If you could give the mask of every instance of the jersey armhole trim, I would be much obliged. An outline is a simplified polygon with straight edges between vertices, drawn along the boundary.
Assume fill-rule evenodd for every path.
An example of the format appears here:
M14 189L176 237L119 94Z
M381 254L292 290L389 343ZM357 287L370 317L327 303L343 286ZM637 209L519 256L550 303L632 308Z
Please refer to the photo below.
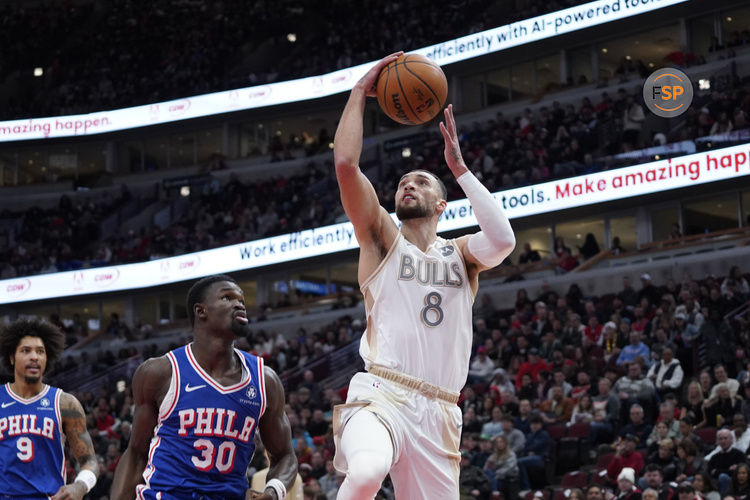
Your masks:
M266 391L265 387L264 366L264 361L262 357L258 355L257 360L259 388L261 400L261 405L259 413L258 420L262 417L266 409Z
M67 471L65 463L64 436L63 421L62 421L60 405L61 399L63 392L61 389L57 388L54 400L54 405L56 416L58 423L58 432L61 455L63 458L60 471L63 480L63 484L67 484Z
M180 388L180 374L177 361L173 352L167 352L167 359L170 361L171 369L170 383L169 388L159 409L159 421L163 421L169 417L174 409L179 398Z
M364 281L361 285L359 290L364 294L365 290L368 286L376 277L395 251L400 241L403 236L401 232L399 231L391 246L388 251L386 255L376 268Z
M475 301L476 297L476 293L472 289L470 281L469 274L466 261L464 256L455 238L448 240L448 241L455 250L462 262L465 273L467 284L467 293L470 299L472 306ZM478 286L477 291L478 293Z

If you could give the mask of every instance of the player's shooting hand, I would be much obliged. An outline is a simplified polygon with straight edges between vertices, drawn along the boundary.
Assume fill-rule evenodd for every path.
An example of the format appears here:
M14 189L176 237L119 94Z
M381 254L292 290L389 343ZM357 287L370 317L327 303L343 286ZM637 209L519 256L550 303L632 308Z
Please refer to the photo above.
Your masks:
M80 481L62 486L52 498L52 500L81 500L87 492L86 485Z
M381 70L386 66L397 59L399 56L403 55L403 51L399 51L385 57L368 70L368 72L359 80L355 86L363 90L368 97L376 97L376 88L377 80Z
M439 126L445 142L445 147L444 154L447 165L456 178L466 172L467 168L463 159L460 148L455 120L453 114L452 104L450 104L444 109L445 122L440 122Z

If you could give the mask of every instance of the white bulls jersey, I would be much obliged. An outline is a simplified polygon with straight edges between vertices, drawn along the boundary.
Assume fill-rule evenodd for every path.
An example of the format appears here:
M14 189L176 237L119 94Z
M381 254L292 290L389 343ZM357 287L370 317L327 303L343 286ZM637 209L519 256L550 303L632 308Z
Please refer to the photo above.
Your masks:
M466 383L472 344L472 306L474 298L467 276L465 264L455 240L448 240L438 237L424 253L416 246L407 241L400 232L385 258L361 286L367 313L367 328L360 345L360 352L367 368L374 364L393 369L458 393Z

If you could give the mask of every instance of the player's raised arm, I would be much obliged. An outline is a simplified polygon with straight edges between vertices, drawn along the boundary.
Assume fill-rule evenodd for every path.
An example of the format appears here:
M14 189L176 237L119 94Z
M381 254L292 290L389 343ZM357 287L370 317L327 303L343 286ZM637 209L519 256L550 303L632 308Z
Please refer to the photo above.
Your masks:
M369 181L359 168L359 161L362 149L363 133L363 117L366 98L375 95L375 85L381 69L401 55L401 51L384 58L372 67L354 86L339 122L334 139L334 162L344 210L354 226L358 239L362 244L362 238L367 238L373 227L389 216L386 211L380 207L376 192Z
M131 500L136 498L136 486L142 482L142 474L147 463L149 446L158 418L158 411L157 398L164 392L171 376L171 365L165 357L148 359L137 368L132 379L132 388L135 407L130 441L116 468L110 494L111 500Z
M60 401L60 412L63 431L68 442L72 453L79 465L80 470L73 484L63 485L52 498L58 500L82 499L85 494L95 485L98 474L98 464L91 438L87 430L85 413L79 401L72 394L62 393Z
M466 195L472 207L480 228L478 233L461 237L459 241L465 260L476 268L477 272L497 266L510 254L515 246L515 238L510 223L503 210L487 189L467 168L461 154L455 121L451 104L444 110L445 122L441 122L439 126L445 142L445 159L451 171Z

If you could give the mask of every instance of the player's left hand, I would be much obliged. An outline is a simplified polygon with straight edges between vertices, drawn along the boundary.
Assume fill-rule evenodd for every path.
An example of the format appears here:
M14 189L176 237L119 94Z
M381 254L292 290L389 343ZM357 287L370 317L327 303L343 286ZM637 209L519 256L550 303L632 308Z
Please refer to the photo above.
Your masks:
M246 500L276 500L275 497L269 494L250 489L248 489L246 493Z
M447 165L456 178L460 177L464 173L468 170L462 157L459 142L457 135L457 130L453 112L452 104L450 104L444 109L445 122L440 122L439 127L444 138L445 144L444 154Z
M366 96L370 97L374 97L377 95L376 90L376 86L380 72L386 66L395 60L403 54L403 51L399 51L385 57L368 70L368 71L355 85L355 87L359 87L364 91Z
M86 485L80 481L62 486L52 498L52 500L82 500L84 496L87 492L86 489Z

